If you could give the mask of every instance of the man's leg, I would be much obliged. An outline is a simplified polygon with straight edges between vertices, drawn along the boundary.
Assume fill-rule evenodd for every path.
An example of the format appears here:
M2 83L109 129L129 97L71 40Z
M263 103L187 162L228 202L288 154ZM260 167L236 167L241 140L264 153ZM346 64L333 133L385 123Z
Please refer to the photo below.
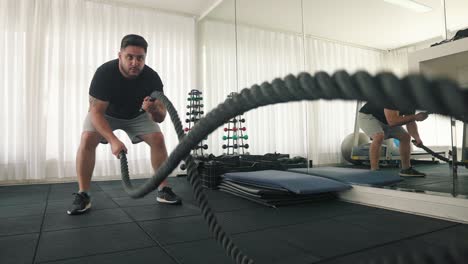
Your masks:
M92 132L84 131L81 136L81 140L79 148L77 154L76 164L78 181L79 185L79 192L88 192L90 189L91 179L95 164L96 149L100 141L101 136L96 132Z
M369 157L371 165L371 170L378 170L379 168L380 152L381 146L385 137L384 130L384 124L383 124L373 116L369 114L358 113L358 125L372 140L369 150Z
M411 145L410 147L411 140L411 136L406 132L402 132L394 135L394 137L398 139L400 142L399 149L402 169L407 169L411 167L410 159Z
M160 132L155 132L157 133L154 133L138 136L151 147L151 163L154 171L158 170L162 163L166 160L168 156L166 148L164 139L164 135ZM160 187L162 187L167 186L167 179L166 179L161 183Z
M67 214L72 215L76 215L84 213L88 211L91 207L91 200L89 194L91 179L95 164L95 150L99 143L101 136L96 132L92 132L86 131L82 133L81 138L80 145L77 153L76 164L77 174L79 187L79 191L75 194L75 198L71 207L67 210Z
M168 156L163 135L160 131L155 133L138 136L149 145L151 149L151 159L152 167L155 172L167 158ZM179 197L176 196L168 186L167 178L158 186L158 194L157 199L159 202L173 204L180 204L181 200Z
M380 152L381 148L384 138L384 134L382 131L371 136L372 140L369 151L369 155L371 166L371 170L378 170L379 168Z

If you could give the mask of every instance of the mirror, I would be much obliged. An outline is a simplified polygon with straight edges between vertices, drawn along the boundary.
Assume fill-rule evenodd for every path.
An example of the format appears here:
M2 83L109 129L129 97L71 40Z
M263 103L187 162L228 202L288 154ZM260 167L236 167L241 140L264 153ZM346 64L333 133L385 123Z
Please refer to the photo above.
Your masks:
M325 2L314 0L304 0L304 20L306 71L311 72L324 71L330 74L342 68L351 74L359 70L364 70L372 74L382 71L391 71L399 77L410 73L409 58L413 52L429 48L432 44L442 42L446 37L443 6L439 0L418 0L419 5L408 5L410 1L370 0L359 0L355 1L333 0ZM341 162L346 167L370 169L369 155L370 139L358 125L357 114L364 102L358 105L354 102L330 101L308 102L307 111L309 115L309 156L319 165ZM411 162L415 168L427 174L425 178L407 178L389 188L400 190L415 190L429 193L438 192L448 194L446 184L451 184L450 171L447 164L434 164L432 156L412 145L411 154ZM451 143L450 122L449 118L431 114L424 122L417 122L419 134L424 144L437 151L443 151L446 156ZM386 140L381 148L380 165L381 170L393 171L395 175L399 174L400 155L398 149L399 141Z
M303 71L314 73L322 71L332 74L338 70L345 70L351 74L363 69L371 74L383 71L389 71L400 77L414 71L411 58L418 52L422 52L433 45L445 42L453 36L457 30L468 26L466 13L468 6L463 0L424 0L412 1L413 5L408 5L409 1L379 0L358 0L354 1L336 0L325 1L312 0L276 1L256 0L225 0L200 22L201 43L203 57L202 86L213 94L211 106L223 100L229 92L238 92L243 88ZM342 149L345 139L350 140L351 147L357 147L369 141L369 137L364 135L363 142L359 141L361 131L357 125L357 113L365 102L323 101L293 103L262 107L244 114L250 154L281 153L304 157L315 166L336 165L369 169L368 153L367 160L353 160L350 156L351 152L343 157ZM424 178L406 178L401 182L386 188L453 196L452 173L447 164L442 163L436 164L435 159L419 148L411 146L411 161L415 167L428 175ZM460 145L463 140L463 126L458 123L453 133L449 117L430 115L425 121L417 123L419 134L424 144L437 152L447 156L452 147L452 134L458 135L453 141ZM398 175L399 155L398 147L399 141L387 140L381 167ZM212 24L223 25L224 31L217 34L210 28Z
M304 54L302 28L302 11L301 0L284 1L278 0L237 0L236 5L238 65L238 89L249 88L255 84L261 85L265 81L271 82L276 78L283 78L290 73L296 75L304 70ZM307 167L307 114L305 110L306 103L298 102L261 107L245 114L245 125L249 139L249 153L253 155L264 155L270 153L288 154L290 159L294 159L290 165L296 167Z
M233 92L237 92L237 72L236 49L235 12L235 0L224 0L197 23L198 34L199 38L198 43L198 68L200 69L198 75L198 87L203 93L203 110L206 114L227 98L227 96ZM208 148L206 152L218 156L228 151L222 146L227 144L223 137L227 135L224 130L225 127L220 127L209 136L206 141Z
M468 44L468 40L466 32L462 35L462 30L468 29L468 16L466 15L468 11L468 2L464 0L445 0L445 12L447 35L447 39L452 41L440 46L447 50L451 50L455 54L439 59L446 60L450 67L446 67L450 72L448 73L452 79L456 80L461 87L468 88ZM464 161L468 160L467 142L468 140L467 130L464 123L460 121L456 121L455 133L452 134L452 141L457 150L457 156L459 161ZM448 185L447 189L451 190L453 196L462 197L468 197L468 172L465 166L458 166L457 170L452 170L454 175L453 180L453 185Z

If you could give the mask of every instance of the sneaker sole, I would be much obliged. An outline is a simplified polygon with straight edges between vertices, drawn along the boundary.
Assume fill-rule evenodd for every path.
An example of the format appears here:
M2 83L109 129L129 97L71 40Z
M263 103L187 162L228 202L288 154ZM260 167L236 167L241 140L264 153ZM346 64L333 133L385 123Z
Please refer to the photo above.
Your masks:
M68 210L67 209L67 214L70 215L77 215L82 214L89 210L91 207L91 203L89 203L84 209L75 211L76 212L72 212Z
M179 204L182 202L180 201L170 201L157 197L157 201L160 203L171 204Z

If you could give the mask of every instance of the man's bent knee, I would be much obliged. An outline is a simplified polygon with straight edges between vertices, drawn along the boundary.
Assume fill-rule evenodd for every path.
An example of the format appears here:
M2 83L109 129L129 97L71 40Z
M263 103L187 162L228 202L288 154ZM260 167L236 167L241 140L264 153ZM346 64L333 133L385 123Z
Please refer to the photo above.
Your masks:
M81 142L80 144L83 148L91 150L96 148L100 142L101 136L100 134L96 132L84 131L81 136Z
M154 147L158 148L165 147L165 142L163 133L159 132L155 132L157 133L153 133L140 136L150 147Z
M384 138L384 133L378 133L376 134L375 134L371 137L373 141L373 142L378 143L382 144L381 143L383 142Z
M397 137L400 142L410 142L411 138L411 136L407 133L400 133Z

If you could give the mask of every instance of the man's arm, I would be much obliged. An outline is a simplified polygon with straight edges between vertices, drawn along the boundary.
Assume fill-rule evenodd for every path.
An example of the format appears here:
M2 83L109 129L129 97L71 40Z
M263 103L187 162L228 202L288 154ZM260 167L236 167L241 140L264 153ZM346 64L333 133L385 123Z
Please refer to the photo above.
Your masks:
M98 132L101 135L111 144L112 152L114 155L118 156L122 150L127 151L123 143L116 137L107 121L104 116L106 110L110 102L103 101L96 98L90 95L89 100L90 105L89 109L91 120L91 122Z
M167 111L163 103L157 100L153 101L151 101L151 97L147 96L144 100L143 102L142 109L143 109L150 115L151 119L155 122L160 123L164 121L167 113Z
M423 112L421 112L417 114L410 115L400 116L398 110L384 109L384 113L389 126L396 126L408 124L412 122L425 120L428 116L428 114Z
M422 144L422 141L420 137L418 132L418 128L416 122L411 122L407 124L406 123L406 127L408 132L410 136L416 140L416 145Z

